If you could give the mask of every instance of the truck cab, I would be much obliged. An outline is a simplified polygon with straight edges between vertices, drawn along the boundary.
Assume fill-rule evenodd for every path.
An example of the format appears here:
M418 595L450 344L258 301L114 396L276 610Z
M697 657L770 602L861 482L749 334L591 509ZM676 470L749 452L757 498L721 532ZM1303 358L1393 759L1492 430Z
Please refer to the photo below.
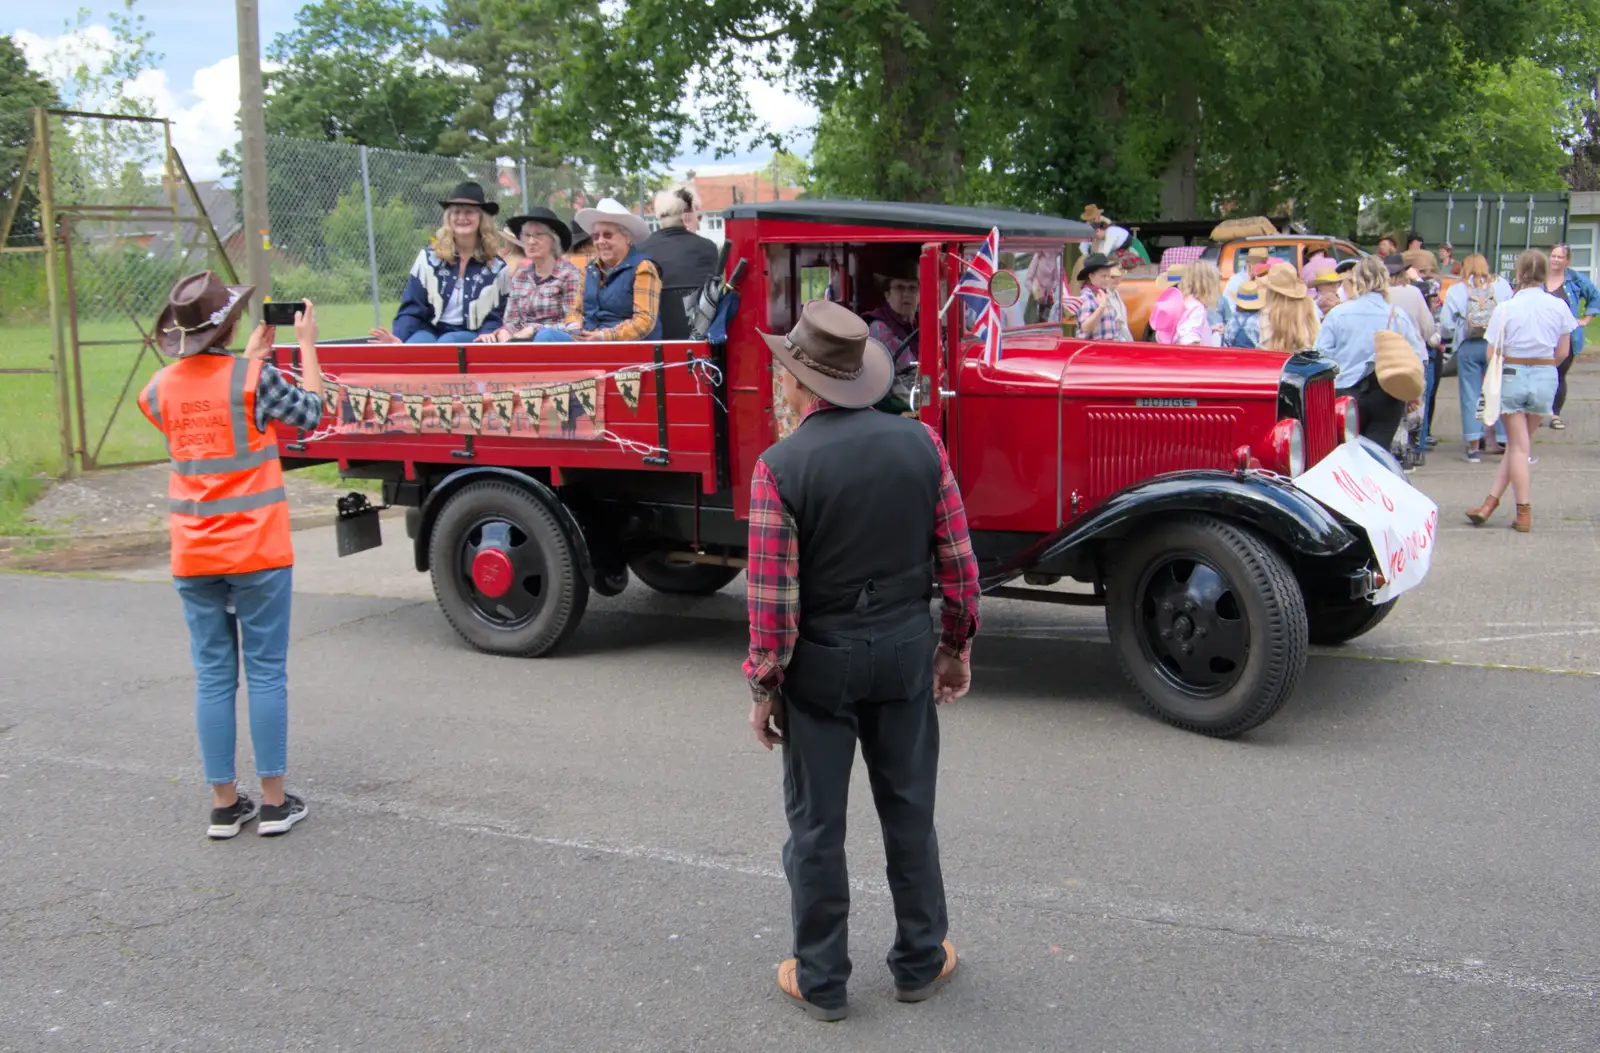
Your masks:
M1334 367L1313 355L1078 341L1038 307L1018 313L1019 288L1044 275L1059 286L1063 252L1087 233L1082 223L1020 213L924 204L799 201L735 205L724 215L731 284L707 338L634 343L500 344L421 348L351 344L318 349L326 370L340 381L333 421L314 435L283 438L286 459L338 462L345 475L383 479L386 504L406 505L417 570L431 573L443 612L470 645L493 653L537 656L557 650L577 625L591 594L614 595L636 578L661 593L704 594L729 585L745 565L751 475L762 452L789 429L776 394L776 367L759 334L787 332L807 300L827 297L865 315L881 303L880 275L890 259L913 259L919 280L910 405L906 410L943 439L960 483L987 594L1054 604L1103 606L1118 658L1141 699L1164 720L1207 735L1237 735L1265 721L1290 698L1311 641L1340 642L1370 629L1393 608L1380 555L1362 526L1296 485L1295 479L1354 440L1359 427L1351 400L1334 398ZM988 289L1003 317L998 347L988 351L956 289L990 230L999 230L1000 259ZM588 417L580 428L563 408L576 391Z

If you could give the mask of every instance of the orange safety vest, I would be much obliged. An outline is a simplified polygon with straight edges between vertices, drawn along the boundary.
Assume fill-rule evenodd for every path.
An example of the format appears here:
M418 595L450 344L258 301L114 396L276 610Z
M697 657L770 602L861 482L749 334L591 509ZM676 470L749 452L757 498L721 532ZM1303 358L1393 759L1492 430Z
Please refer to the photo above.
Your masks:
M172 574L179 577L239 574L290 566L293 562L288 505L272 421L264 431L256 426L256 391L263 363L229 355L202 353L171 364L158 371L139 396L140 410L165 435L172 468L169 480L169 510Z

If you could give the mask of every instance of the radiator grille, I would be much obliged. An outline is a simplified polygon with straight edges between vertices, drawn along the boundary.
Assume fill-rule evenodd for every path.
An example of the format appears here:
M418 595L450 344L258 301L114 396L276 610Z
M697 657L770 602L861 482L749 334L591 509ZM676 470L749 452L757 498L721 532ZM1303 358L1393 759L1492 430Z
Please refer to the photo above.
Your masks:
M1132 484L1163 473L1182 470L1232 468L1232 454L1239 444L1239 410L1151 409L1089 410L1086 419L1089 449L1089 485L1096 500Z
M1302 422L1306 437L1307 455L1306 461L1307 467L1315 465L1332 452L1338 444L1340 436L1335 416L1335 399L1334 384L1331 378L1312 380L1306 385L1304 402L1305 414Z

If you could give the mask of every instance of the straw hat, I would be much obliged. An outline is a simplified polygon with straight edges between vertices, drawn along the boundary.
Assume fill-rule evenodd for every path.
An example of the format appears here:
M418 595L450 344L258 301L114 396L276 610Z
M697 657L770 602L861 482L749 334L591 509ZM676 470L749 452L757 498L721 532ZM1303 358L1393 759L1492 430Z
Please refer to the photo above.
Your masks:
M1294 299L1304 299L1307 295L1304 283L1300 281L1292 265L1285 262L1278 262L1271 267L1266 276L1264 288L1275 294Z
M1109 225L1111 221L1096 204L1088 204L1079 218L1091 226L1097 226L1102 224Z
M1431 251L1424 249L1411 249L1401 253L1402 257L1409 267L1414 267L1421 275L1432 275L1437 273L1437 263L1434 255Z
M1258 281L1252 279L1244 282L1236 290L1233 295L1233 300L1236 307L1241 310L1252 312L1261 310L1264 305L1264 300L1261 285Z

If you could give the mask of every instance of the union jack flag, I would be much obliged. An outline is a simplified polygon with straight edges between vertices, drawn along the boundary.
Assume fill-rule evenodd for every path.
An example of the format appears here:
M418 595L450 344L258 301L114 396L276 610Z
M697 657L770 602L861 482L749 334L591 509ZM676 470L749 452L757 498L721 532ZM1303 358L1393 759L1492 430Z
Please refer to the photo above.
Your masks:
M1083 305L1082 298L1074 295L1071 290L1067 274L1064 269L1062 276L1062 286L1060 300L1060 317L1063 322L1076 315Z
M993 227L971 260L964 260L964 273L955 290L969 316L976 319L974 334L985 341L983 361L991 365L997 362L1000 356L1001 315L989 292L989 284L998 269L999 245L999 227Z

